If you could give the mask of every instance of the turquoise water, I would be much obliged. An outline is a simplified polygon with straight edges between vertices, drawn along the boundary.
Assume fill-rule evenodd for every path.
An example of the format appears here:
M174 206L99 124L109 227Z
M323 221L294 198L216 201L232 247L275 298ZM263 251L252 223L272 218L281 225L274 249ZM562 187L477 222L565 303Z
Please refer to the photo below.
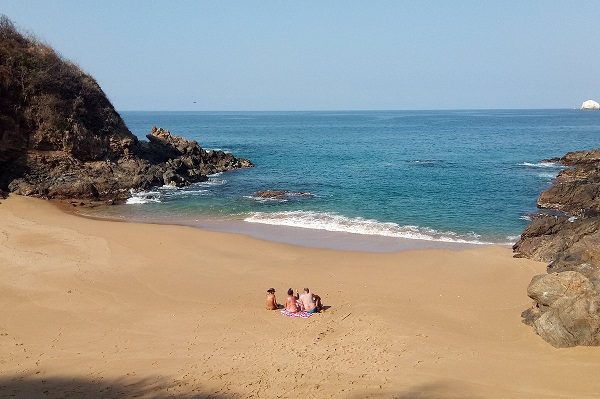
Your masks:
M226 173L184 189L160 188L148 193L138 193L130 204L117 207L110 211L134 218L173 218L183 220L224 219L247 223L278 225L376 236L425 239L441 241L511 243L527 224L527 215L535 211L537 195L549 185L560 169L557 165L539 162L546 158L560 156L566 152L600 147L600 112L583 112L576 110L484 110L478 111L390 111L334 112L128 112L121 113L131 131L142 139L154 125L169 129L172 133L196 140L206 149L221 149L252 160L257 168ZM282 200L261 200L253 197L254 192L267 189L286 190L311 194L290 196Z

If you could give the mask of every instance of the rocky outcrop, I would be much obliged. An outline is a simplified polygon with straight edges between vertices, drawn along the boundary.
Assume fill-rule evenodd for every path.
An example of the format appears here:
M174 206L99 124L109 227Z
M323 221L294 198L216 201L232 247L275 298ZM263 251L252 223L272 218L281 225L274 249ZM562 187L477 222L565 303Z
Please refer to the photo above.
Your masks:
M255 198L263 199L282 200L286 200L292 198L312 198L313 194L306 192L295 192L284 190L265 190L263 191L259 191L253 194Z
M166 130L154 128L147 137L148 141L140 141L129 130L95 80L75 65L63 59L50 48L31 37L22 35L6 17L0 17L0 137L0 189L24 195L62 199L79 199L112 203L122 201L128 197L131 189L144 189L157 185L171 185L180 186L207 179L206 174L253 166L251 162L220 151L205 152L196 142L172 135Z
M600 104L597 102L593 100L587 100L582 103L581 108L583 110L600 110Z
M533 307L523 313L525 321L533 326L539 335L554 346L561 347L580 345L600 345L600 258L600 150L593 150L568 153L557 161L568 167L560 173L551 187L540 195L537 206L543 211L534 218L513 248L517 256L530 258L548 263L548 274L534 277L528 289L528 294L534 301Z

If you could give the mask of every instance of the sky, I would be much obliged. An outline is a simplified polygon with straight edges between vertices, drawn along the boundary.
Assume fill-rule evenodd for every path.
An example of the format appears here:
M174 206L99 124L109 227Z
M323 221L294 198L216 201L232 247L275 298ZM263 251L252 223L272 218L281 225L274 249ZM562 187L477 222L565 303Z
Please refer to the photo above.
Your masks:
M5 14L20 28L33 33L94 76L118 110L214 111L279 110L373 110L536 108L574 108L589 98L600 101L600 1L379 1L282 1L261 0L231 1L122 1L0 0L0 13Z

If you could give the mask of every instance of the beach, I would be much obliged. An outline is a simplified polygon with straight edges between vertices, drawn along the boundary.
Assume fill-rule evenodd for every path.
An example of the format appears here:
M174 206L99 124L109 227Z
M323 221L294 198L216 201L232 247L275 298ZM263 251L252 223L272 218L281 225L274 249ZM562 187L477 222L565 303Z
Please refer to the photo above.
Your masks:
M536 336L529 327L521 323L520 313L531 304L525 290L532 276L546 271L543 263L513 258L509 247L487 246L459 250L431 249L385 253L367 253L308 248L270 242L236 234L205 231L190 227L94 220L69 214L50 202L13 195L0 203L0 397L135 397L290 398L302 396L324 398L596 398L600 388L596 374L600 357L598 348L555 349ZM322 297L327 310L308 319L290 318L264 308L265 290L275 286L278 302L284 302L286 288L301 289L306 286Z

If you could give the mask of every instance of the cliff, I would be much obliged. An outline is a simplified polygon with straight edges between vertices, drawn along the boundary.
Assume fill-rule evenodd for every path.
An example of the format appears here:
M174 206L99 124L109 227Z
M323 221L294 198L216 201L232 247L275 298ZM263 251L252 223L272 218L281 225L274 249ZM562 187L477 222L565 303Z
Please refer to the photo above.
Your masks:
M556 347L565 347L579 345L600 345L600 150L571 152L556 161L568 167L559 174L552 186L541 194L537 206L545 211L534 218L513 248L517 256L522 256L549 263L546 275L534 276L528 288L528 294L534 301L532 308L523 312L524 321L532 326L541 337Z
M150 141L141 141L129 131L125 124L95 80L76 65L60 57L53 49L34 38L20 33L6 17L1 16L0 24L0 190L47 198L74 199L115 202L127 199L130 189L143 189L157 185L169 184L181 186L206 179L207 174L243 167L253 167L251 162L219 151L206 152L196 142L173 136L166 130L154 128L147 137Z

